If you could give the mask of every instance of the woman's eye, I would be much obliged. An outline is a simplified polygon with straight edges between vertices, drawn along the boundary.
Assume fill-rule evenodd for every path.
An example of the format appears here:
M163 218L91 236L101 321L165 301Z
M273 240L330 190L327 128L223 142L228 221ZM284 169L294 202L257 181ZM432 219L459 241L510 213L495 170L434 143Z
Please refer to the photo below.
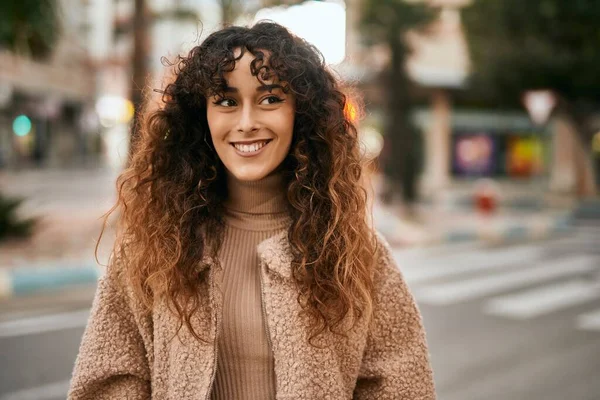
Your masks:
M268 96L261 101L261 104L265 104L269 105L279 103L283 101L283 100L276 96Z
M215 101L214 104L217 105L225 107L232 107L236 105L235 101L231 99L219 99Z

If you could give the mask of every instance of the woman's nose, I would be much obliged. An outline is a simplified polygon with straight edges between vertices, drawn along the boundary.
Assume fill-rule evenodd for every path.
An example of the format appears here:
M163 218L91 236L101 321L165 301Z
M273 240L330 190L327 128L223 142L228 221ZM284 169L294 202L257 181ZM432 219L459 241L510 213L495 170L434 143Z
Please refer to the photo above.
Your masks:
M254 112L251 107L244 107L241 111L238 122L237 127L237 131L241 133L249 133L258 130L259 127L255 117Z

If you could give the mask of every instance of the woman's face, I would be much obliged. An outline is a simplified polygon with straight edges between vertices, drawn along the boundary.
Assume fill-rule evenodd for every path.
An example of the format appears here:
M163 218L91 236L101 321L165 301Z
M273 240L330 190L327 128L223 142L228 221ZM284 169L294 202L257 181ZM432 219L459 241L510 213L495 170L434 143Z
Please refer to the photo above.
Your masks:
M285 94L277 80L259 81L251 72L250 65L254 57L249 51L236 64L234 70L224 75L227 82L227 87L222 98L215 96L207 98L207 118L211 135L217 154L230 174L242 181L253 181L261 179L268 175L280 165L289 152L292 140L295 110L295 102L292 94Z

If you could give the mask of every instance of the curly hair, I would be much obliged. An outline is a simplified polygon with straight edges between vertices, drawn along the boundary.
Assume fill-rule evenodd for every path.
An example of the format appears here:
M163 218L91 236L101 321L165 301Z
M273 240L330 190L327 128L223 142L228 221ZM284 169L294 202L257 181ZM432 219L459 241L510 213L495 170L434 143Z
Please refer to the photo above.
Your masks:
M370 316L372 311L372 271L377 244L367 217L367 193L362 184L363 168L357 130L344 113L347 98L339 82L329 70L317 49L279 25L271 22L260 22L251 27L228 27L214 33L184 56L179 56L174 65L175 79L164 89L160 108L145 112L129 165L117 179L118 200L107 216L119 210L117 237L109 263L118 263L126 273L134 295L149 313L157 296L166 296L170 310L178 315L180 322L177 333L184 322L196 339L204 340L193 330L190 319L199 306L197 266L204 255L215 256L222 242L224 228L222 204L227 195L225 170L214 149L207 120L207 96L222 92L226 86L225 74L233 69L246 50L255 57L251 65L252 74L261 80L277 77L296 98L296 111L291 149L282 164L292 222L287 233L293 258L292 271L298 290L298 301L310 318L310 342L325 330L344 335L340 329L349 318L352 327L361 316ZM242 49L242 54L235 56L234 49Z

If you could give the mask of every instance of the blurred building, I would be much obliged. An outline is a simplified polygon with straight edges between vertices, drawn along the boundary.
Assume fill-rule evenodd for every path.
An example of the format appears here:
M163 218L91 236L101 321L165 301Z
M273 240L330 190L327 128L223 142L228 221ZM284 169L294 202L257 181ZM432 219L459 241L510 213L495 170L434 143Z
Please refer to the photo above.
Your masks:
M134 0L59 0L60 37L49 59L41 61L13 53L7 49L0 50L0 168L59 167L106 164L119 168L127 157L129 138L129 124L132 112L130 98L132 68ZM160 63L163 56L173 61L177 55L187 51L219 23L221 17L218 2L209 0L147 0L151 23L148 35L151 50L148 56L148 87L161 89L168 70Z
M424 34L410 33L407 38L414 51L407 65L408 74L417 86L415 97L425 99L426 106L417 108L413 116L416 124L423 133L424 160L421 181L421 193L426 196L438 194L441 190L476 181L480 178L491 178L501 183L510 185L515 184L525 189L542 187L562 193L572 193L576 190L579 171L575 135L561 122L552 120L543 126L535 125L525 108L508 112L495 109L470 109L453 105L455 94L468 90L468 77L471 70L468 47L461 20L461 9L469 5L473 0L424 0L441 7L440 17ZM357 26L362 0L347 0L348 16L348 40L347 49L352 49L342 70L350 80L355 78L368 82L375 82L364 87L369 103L376 103L378 98L385 98L375 81L378 73L388 62L389 55L385 47L362 47ZM377 117L377 109L372 114Z
M93 106L95 87L93 70L88 63L87 54L88 41L87 0L61 0L60 17L62 24L62 34L50 57L42 61L36 61L32 58L15 54L8 50L0 48L0 132L0 168L15 168L35 166L64 166L83 162L94 150L94 138L87 135L91 127L85 123L86 110Z

